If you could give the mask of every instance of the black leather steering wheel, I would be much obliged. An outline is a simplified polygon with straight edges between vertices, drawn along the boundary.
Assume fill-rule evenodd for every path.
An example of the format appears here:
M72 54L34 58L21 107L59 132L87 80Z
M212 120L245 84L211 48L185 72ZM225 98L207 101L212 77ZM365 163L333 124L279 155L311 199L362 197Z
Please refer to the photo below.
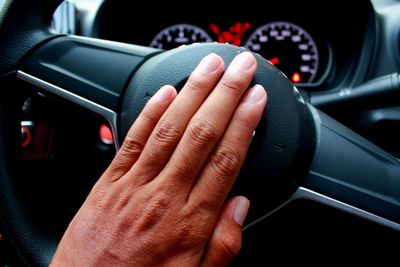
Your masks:
M132 123L138 115L149 97L165 83L180 88L201 58L212 52L222 55L226 64L245 49L225 44L196 44L178 48L167 52L145 47L74 36L54 35L48 30L53 12L60 0L39 0L35 1L11 0L6 2L0 17L0 84L0 205L0 214L9 235L23 258L29 265L38 266L48 265L57 245L57 239L49 233L48 229L42 229L28 214L15 188L19 186L13 183L13 169L17 168L15 158L18 131L17 108L18 91L5 91L6 86L17 81L33 85L37 90L56 95L94 112L108 120L111 125L117 148ZM253 201L247 229L265 219L279 208L296 199L310 199L353 214L386 227L400 231L400 165L399 161L307 103L296 89L280 71L260 56L256 55L259 67L253 82L262 84L267 88L269 99L268 107L257 130L249 153L235 189L248 196Z

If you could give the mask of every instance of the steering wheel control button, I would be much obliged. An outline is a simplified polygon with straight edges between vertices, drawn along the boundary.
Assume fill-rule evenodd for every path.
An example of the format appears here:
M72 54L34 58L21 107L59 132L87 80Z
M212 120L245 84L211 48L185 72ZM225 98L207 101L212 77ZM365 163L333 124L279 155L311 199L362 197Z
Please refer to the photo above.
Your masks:
M109 126L105 124L102 124L99 129L99 134L100 140L101 140L103 144L110 145L114 144L114 140L113 137L112 132Z
M31 143L32 139L33 122L29 121L22 121L21 124L21 137L22 141L21 146L25 149L29 147Z

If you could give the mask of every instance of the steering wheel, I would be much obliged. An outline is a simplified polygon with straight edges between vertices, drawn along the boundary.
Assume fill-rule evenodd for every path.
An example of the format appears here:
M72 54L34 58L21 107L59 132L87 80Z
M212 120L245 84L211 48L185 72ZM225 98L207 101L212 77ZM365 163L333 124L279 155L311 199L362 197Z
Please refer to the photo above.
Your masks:
M48 229L37 227L38 223L30 218L16 189L18 185L13 182L13 169L17 167L15 163L18 131L18 107L14 104L18 98L18 91L6 92L5 87L17 81L35 86L37 90L56 95L102 116L110 123L117 148L148 99L161 86L167 84L180 88L201 58L213 52L221 56L228 65L236 54L243 52L244 48L215 43L195 44L167 51L127 44L74 36L57 35L48 31L53 12L61 0L40 0L34 1L10 0L5 2L0 18L0 84L0 207L1 217L10 237L27 264L34 266L44 266L49 264L58 242ZM394 230L400 231L400 164L398 160L307 103L299 92L279 70L259 55L255 55L258 63L258 70L253 82L264 85L268 92L269 104L255 133L249 153L235 189L251 199L252 206L246 230L269 217L273 213L294 200L301 199L310 199L352 214Z

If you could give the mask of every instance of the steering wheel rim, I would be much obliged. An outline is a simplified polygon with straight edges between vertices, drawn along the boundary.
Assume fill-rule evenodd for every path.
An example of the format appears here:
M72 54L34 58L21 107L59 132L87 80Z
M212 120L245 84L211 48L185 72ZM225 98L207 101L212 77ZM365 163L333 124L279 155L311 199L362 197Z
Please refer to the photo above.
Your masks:
M62 85L57 86L32 74L33 70L46 71L36 64L55 47L58 49L67 47L83 47L97 51L110 51L130 56L129 61L139 58L136 65L128 69L124 75L125 81L132 81L131 86L137 87L134 81L140 80L136 73L131 80L131 74L139 69L143 71L151 60L156 61L163 57L167 57L175 52L167 53L157 57L160 51L96 40L92 40L75 37L63 37L59 38L49 45L49 41L59 36L50 33L48 29L52 15L56 7L61 1L55 0L44 0L28 2L15 0L6 2L0 21L0 44L4 52L0 54L0 72L3 84L10 81L15 74L19 79L35 85L48 92L56 94L66 99L86 107L100 114L110 121L116 137L122 138L124 134L119 137L116 123L117 119L112 102L87 98L84 91L78 92L63 89ZM312 170L300 188L296 181L294 187L302 190L288 190L283 196L288 200L282 203L280 198L264 217L274 212L277 204L282 204L297 198L314 198L319 201L323 200L327 204L355 214L363 218L377 222L393 229L400 230L399 221L395 219L399 211L399 203L393 202L387 203L380 199L387 211L379 213L373 205L363 203L359 205L362 209L353 209L352 205L357 204L357 196L346 187L340 184L341 180L336 183L328 184L324 178L336 178L337 173L333 170L327 175L323 171L326 167L323 163L332 155L326 151L327 144L326 137L330 134L330 140L348 141L350 155L376 155L371 162L384 165L389 168L395 168L395 172L386 176L394 184L399 185L399 179L395 178L399 172L399 163L387 154L367 142L323 114L303 102L302 98L293 90L296 101L305 106L313 119L308 127L314 126L315 136L304 140L314 140L316 146L314 154L309 154L308 164ZM12 239L18 250L29 265L41 266L48 265L57 245L57 240L47 233L46 229L38 228L31 220L21 204L11 179L13 162L18 131L16 113L18 108L17 101L7 94L0 97L1 121L0 129L1 215ZM122 133L126 132L128 126L140 110L140 104L138 109L129 112L125 117ZM179 53L193 53L197 48L190 47L181 49ZM239 48L229 48L228 62ZM209 45L212 50L204 49L203 53L218 50L219 45ZM45 75L48 80L59 78L55 73ZM333 185L339 188L335 191L325 187ZM354 154L354 147L362 147L361 151ZM132 90L128 90L128 97L133 99ZM110 99L100 93L99 99ZM197 62L200 57L200 53L192 62ZM393 198L398 199L399 195L393 192ZM30 75L20 69L32 71ZM263 63L268 65L264 59L258 58ZM274 69L276 75L280 75L279 71ZM53 59L46 56L46 61ZM131 106L129 101L124 105ZM154 67L153 71L161 71ZM129 109L124 108L122 114ZM321 195L317 192L321 192L327 195ZM258 221L255 220L249 227ZM57 45L58 40L62 46ZM100 87L105 84L98 83ZM143 105L145 99L141 99ZM166 81L160 80L161 84ZM126 85L115 85L121 87Z
M16 105L19 101L9 94L2 91L0 103L1 114L0 139L1 146L0 153L1 160L0 165L1 174L0 178L2 186L1 203L1 218L4 225L7 225L6 234L11 237L17 251L22 257L27 265L31 265L44 266L49 264L56 247L56 241L49 238L45 240L42 237L42 229L35 228L35 225L30 224L31 219L27 215L19 200L16 196L14 187L12 183L12 171L10 167L16 164L13 160L15 158L16 144L18 144L18 134L20 130L16 127L17 117L17 112ZM1 9L0 22L0 45L3 51L0 56L0 78L3 85L10 82L9 77L14 75L22 59L33 49L39 44L55 36L49 32L49 27L53 14L56 8L61 2L61 0L51 0L47 1L6 1ZM29 241L41 240L40 244Z

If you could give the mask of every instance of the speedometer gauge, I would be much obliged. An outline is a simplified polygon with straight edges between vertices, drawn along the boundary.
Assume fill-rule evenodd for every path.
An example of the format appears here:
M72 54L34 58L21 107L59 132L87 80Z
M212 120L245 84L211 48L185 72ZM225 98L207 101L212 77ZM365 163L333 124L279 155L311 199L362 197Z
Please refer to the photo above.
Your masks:
M255 30L248 39L244 46L249 49L259 54L268 60L286 74L293 83L310 83L314 82L318 71L319 63L319 53L315 42L309 34L302 28L294 24L287 22L273 22L264 25Z
M177 24L168 27L164 29L156 35L150 44L151 47L169 50L180 46L197 42L211 42L212 40L210 36L202 29L196 26L189 24Z

